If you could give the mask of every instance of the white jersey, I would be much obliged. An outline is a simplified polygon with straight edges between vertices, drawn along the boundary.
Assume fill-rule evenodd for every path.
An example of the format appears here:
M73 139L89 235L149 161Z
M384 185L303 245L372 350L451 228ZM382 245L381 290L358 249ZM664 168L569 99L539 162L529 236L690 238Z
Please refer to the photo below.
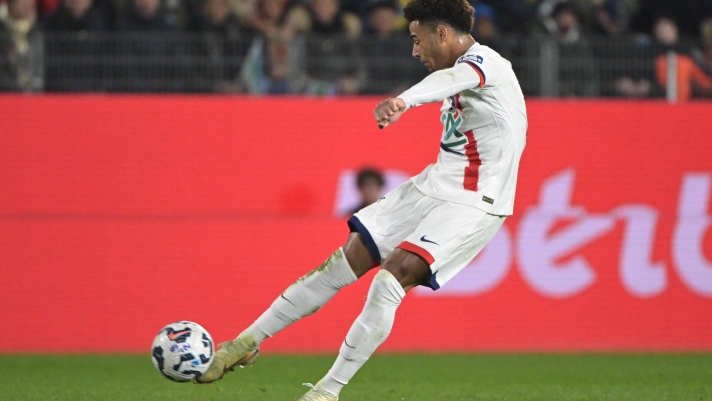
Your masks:
M510 63L489 47L474 43L452 68L434 72L398 97L406 102L406 109L427 103L443 100L441 119L443 130L437 163L429 165L418 175L411 179L419 190L432 197L456 203L474 206L487 213L504 216L512 214L519 161L526 143L526 132L528 125L524 97Z

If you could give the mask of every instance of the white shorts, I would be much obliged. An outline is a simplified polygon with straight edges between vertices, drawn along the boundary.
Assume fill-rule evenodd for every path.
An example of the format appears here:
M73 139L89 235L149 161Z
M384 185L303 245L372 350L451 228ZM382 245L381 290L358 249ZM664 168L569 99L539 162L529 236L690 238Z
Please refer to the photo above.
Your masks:
M429 263L432 274L428 286L436 291L464 268L484 247L494 236L505 220L505 216L492 215L472 206L454 203L433 198L420 192L412 182L408 181L390 192L377 202L361 210L349 219L348 223L351 230L360 234L374 261L374 265L380 265L396 247L416 254Z

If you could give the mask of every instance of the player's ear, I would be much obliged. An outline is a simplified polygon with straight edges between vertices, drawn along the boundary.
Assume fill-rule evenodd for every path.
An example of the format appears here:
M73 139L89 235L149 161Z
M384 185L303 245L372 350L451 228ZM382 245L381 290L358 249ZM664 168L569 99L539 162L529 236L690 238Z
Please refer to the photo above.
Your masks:
M438 38L441 42L446 40L448 33L447 27L444 25L437 25L436 28L436 33Z

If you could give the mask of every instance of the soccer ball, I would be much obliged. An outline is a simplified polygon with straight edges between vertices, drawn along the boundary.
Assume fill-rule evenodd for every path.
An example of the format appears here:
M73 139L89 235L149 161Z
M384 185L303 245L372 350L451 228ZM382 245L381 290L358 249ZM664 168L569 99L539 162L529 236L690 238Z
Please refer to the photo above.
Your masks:
M152 360L155 367L164 377L177 382L187 382L196 379L206 371L212 361L214 353L214 347L212 338L204 328L196 323L188 321L177 321L162 328L153 341L152 350Z

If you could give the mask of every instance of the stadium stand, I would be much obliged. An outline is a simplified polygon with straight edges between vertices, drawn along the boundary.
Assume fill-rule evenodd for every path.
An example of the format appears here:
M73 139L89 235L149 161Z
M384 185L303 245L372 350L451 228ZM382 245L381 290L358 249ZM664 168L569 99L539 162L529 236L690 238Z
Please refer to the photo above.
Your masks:
M159 0L64 0L57 2L29 0L5 0L0 3L0 91L91 92L222 93L340 95L396 93L423 78L428 72L410 56L411 45L400 15L403 4L394 0L349 1L325 0ZM544 97L580 97L661 98L667 96L682 100L712 97L712 38L712 5L705 1L689 0L682 6L652 1L607 0L596 3L571 0L544 0L537 2L493 0L475 3L477 20L472 35L511 60L526 95Z

